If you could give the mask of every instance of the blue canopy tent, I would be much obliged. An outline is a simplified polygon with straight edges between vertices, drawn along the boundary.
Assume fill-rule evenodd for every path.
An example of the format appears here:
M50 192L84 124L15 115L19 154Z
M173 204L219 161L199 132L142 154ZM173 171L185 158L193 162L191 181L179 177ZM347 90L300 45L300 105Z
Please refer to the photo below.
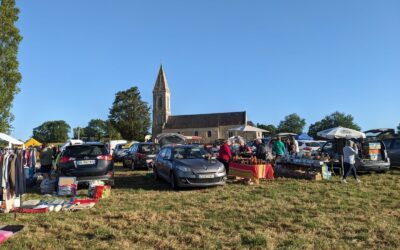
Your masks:
M313 140L313 137L310 136L306 133L302 133L296 136L297 141L298 140Z

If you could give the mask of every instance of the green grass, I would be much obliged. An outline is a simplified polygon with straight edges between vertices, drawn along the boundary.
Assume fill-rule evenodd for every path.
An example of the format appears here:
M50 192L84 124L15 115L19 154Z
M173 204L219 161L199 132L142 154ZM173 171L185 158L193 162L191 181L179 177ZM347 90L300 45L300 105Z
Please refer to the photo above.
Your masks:
M18 214L14 219L14 214L0 215L1 224L21 224L26 226L23 232L6 242L2 247L6 249L74 249L90 248L103 249L196 249L200 248L211 249L369 249L377 248L392 249L400 249L400 171L394 171L384 174L367 174L361 176L362 183L358 186L351 178L348 185L342 185L337 177L331 182L316 182L287 179L280 179L273 181L264 181L258 186L248 186L240 184L228 184L223 187L174 191L170 191L166 183L153 181L145 171L135 172L119 169L117 173L116 187L112 191L112 196L102 200L94 209L85 211L42 214ZM29 194L23 199L42 197L35 194Z

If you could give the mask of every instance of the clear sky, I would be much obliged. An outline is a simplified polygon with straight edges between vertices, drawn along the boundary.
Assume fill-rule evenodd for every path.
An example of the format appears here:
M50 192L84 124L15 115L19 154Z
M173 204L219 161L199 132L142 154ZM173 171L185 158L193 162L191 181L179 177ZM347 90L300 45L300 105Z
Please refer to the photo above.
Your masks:
M337 110L352 114L362 129L381 127L396 127L400 121L400 0L371 1L363 0L306 1L254 0L151 1L121 0L112 1L96 0L38 0L30 1L16 0L21 11L18 26L24 38L20 45L19 58L23 80L20 85L21 91L16 97L13 109L15 116L13 136L24 140L31 136L33 128L48 120L64 120L72 126L86 126L88 121L93 118L106 119L116 92L138 85L144 100L151 104L153 89L160 63L163 63L171 91L171 106L173 115L247 110L249 121L277 124L287 115L295 112L306 119L308 125Z

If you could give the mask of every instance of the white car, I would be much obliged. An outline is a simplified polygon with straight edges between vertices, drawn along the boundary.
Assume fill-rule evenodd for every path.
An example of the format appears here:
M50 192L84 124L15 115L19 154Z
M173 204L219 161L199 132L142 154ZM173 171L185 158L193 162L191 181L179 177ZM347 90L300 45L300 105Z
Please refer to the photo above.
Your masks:
M321 143L318 141L313 141L309 140L305 141L306 140L302 141L299 140L298 142L299 146L299 150L302 151L310 151L308 152L318 151L321 147Z

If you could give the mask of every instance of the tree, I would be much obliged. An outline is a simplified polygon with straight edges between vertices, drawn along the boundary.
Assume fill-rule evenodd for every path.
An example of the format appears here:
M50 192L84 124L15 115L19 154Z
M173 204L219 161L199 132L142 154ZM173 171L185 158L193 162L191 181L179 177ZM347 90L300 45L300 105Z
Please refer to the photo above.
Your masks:
M64 121L60 120L56 121L48 121L37 127L33 129L33 137L36 139L41 142L47 143L54 142L63 142L67 140L68 138L68 134L70 130L70 126Z
M74 139L78 139L79 137L79 139L84 138L86 137L85 130L85 128L81 127L77 126L79 127L73 128L73 137Z
M19 34L19 30L15 25L18 19L19 9L15 7L15 0L0 0L0 132L8 132L11 128L11 123L14 118L11 112L12 103L15 95L19 92L18 84L22 78L18 68L19 64L17 58L19 44L23 37Z
M106 123L106 135L105 135L108 139L113 140L117 140L122 139L122 137L121 135L112 124L110 120L107 120Z
M132 87L129 90L117 92L112 107L110 110L109 118L111 123L117 130L121 134L124 139L131 140L143 140L148 131L150 127L150 109L147 103L141 100L140 92L137 87Z
M302 132L306 123L305 119L303 119L298 115L296 113L292 113L294 114L287 115L280 123L277 128L279 132L286 132L298 134Z
M88 125L85 129L85 134L90 140L94 140L99 141L104 138L106 137L107 129L107 122L100 119L93 119L89 121Z
M317 138L317 132L331 128L337 127L340 126L360 131L361 129L354 121L354 120L353 116L342 113L337 111L327 116L326 116L320 121L315 122L315 123L310 125L308 133L311 137Z
M271 124L266 125L264 124L257 123L256 127L262 129L269 131L270 132L263 133L269 136L274 135L276 134L277 130L276 126Z

